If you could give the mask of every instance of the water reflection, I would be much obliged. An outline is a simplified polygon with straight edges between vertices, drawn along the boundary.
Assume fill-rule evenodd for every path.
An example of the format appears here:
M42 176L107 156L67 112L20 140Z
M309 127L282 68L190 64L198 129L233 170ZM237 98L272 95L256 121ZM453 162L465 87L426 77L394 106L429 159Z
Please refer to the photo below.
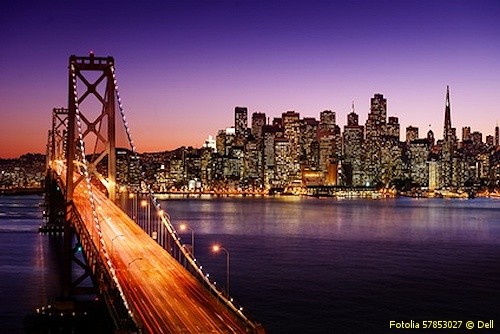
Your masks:
M376 200L345 200L305 198L222 198L169 200L167 204L173 221L184 221L189 219L189 223L200 233L209 234L234 234L294 236L314 237L330 239L361 240L477 240L483 242L496 243L500 236L499 203L488 199L478 199L473 201L432 199L415 199L403 198Z

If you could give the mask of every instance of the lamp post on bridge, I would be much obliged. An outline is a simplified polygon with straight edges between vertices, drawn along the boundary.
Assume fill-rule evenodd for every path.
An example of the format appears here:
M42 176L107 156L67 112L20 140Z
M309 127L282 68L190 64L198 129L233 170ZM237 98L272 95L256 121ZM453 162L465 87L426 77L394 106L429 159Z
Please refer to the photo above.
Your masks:
M112 238L111 243L112 243L111 252L112 256L114 253L114 243L115 239L117 239L119 237L124 237L124 235L123 234L120 234L116 235L116 236Z
M194 230L191 228L186 224L181 224L179 227L181 231L191 230L191 252L193 259L195 256L195 247L194 234Z
M150 219L151 219L150 215L150 211L149 204L148 200L142 200L141 203L141 207L143 207L145 211L144 210L146 222L145 223L144 230L146 230L149 235L150 231Z
M158 215L158 222L157 227L158 225L158 231L159 239L158 243L163 247L165 245L163 245L165 237L165 231L163 227L163 219L165 211L161 209L158 209L157 213ZM163 230L163 234L162 232Z
M130 275L129 274L130 265L139 260L143 260L143 258L141 257L137 257L139 258L136 258L129 262L127 266L127 281L130 281L129 278Z
M230 258L229 251L223 247L217 244L216 244L214 245L213 245L212 249L214 253L218 253L221 250L225 252L226 254L226 268L227 266L226 275L226 292L229 297L229 293L230 289L229 290L230 284L229 286L230 280Z
M129 193L129 199L133 200L132 201L131 206L131 218L135 221L137 221L138 217L138 213L137 202L138 195L134 193Z

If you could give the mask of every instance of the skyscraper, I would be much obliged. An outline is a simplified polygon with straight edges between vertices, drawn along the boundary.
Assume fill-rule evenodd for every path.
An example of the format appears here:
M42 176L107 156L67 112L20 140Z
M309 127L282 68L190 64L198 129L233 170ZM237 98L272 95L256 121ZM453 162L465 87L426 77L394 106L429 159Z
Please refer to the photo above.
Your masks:
M325 110L320 113L320 119L319 126L318 130L321 132L326 132L333 131L334 128L336 124L336 113L330 110Z
M245 107L235 107L235 134L237 138L245 137L244 136L247 130L248 124L248 109Z
M399 121L397 117L389 117L388 119L388 123L386 126L386 136L391 137L398 140L399 142L400 134L400 128Z
M386 134L387 106L387 101L382 94L375 94L373 98L370 101L370 112L365 127L366 139L364 143L365 150L364 175L365 178L364 183L371 186L381 181L383 171L382 168L382 148L384 145Z
M447 86L446 98L445 107L445 113L444 126L443 137L445 140L449 138L449 135L452 127L451 126L451 109L449 93L449 86Z
M282 114L283 133L285 138L289 141L290 145L289 144L288 150L290 157L291 165L290 178L298 178L300 170L300 151L299 147L300 141L300 114L294 111L288 111ZM280 143L279 147L283 147L284 144Z
M347 185L360 186L364 185L363 180L363 151L364 131L364 127L358 124L358 116L354 110L354 104L353 102L351 113L348 114L347 119L347 124L344 128L343 137L343 145L344 159L343 164L344 173L346 178L345 181Z
M500 133L498 123L495 128L495 146L496 146L500 145Z
M258 141L262 139L262 129L265 124L266 126L266 117L265 113L261 113L255 112L252 115L252 133L254 136Z
M373 98L371 98L370 108L370 112L368 116L368 120L366 122L366 133L367 139L375 139L385 135L386 130L387 112L387 101L382 94L375 94Z
M470 126L464 126L466 127L462 127L462 141L463 141L471 139L471 130Z
M441 156L441 162L442 166L441 171L441 187L448 187L452 186L453 182L453 154L456 148L456 129L451 127L451 107L449 90L449 86L447 86L446 98L445 103L445 114L443 134L443 142Z

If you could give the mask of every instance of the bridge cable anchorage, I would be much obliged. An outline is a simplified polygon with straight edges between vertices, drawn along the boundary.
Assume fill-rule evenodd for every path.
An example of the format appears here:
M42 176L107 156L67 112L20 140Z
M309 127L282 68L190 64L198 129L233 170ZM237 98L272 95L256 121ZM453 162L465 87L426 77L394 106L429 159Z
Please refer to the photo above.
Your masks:
M188 262L194 269L196 274L201 278L202 282L206 283L211 291L239 316L243 319L245 323L256 329L257 325L249 317L243 313L243 308L237 306L233 299L228 295L227 297L222 295L218 289L215 283L211 281L208 274L205 275L202 270L202 265L198 266L196 259L188 257L186 251L182 246L181 240L176 231L166 210L162 210L161 206L149 183L145 182L149 199L151 203L160 217L162 223L165 227L170 235L181 251ZM112 76L118 104L122 120L132 152L135 162L139 170L140 169L138 153L131 134L130 128L126 119L125 112L119 91L116 77L115 66L113 63L111 69ZM141 171L141 175L144 182L145 180L145 173Z
M93 218L99 239L99 246L104 256L113 280L115 283L129 315L134 319L133 313L124 294L121 286L116 275L116 270L113 265L110 257L107 251L104 240L99 219L98 217L92 188L91 179L88 169L84 146L79 107L77 89L77 81L75 68L74 64L71 64L71 74L74 93L75 100L74 101L76 114L75 112L78 131L78 141L81 154L82 164L80 164L84 172L79 172L85 176L92 212ZM93 229L90 231L92 236Z

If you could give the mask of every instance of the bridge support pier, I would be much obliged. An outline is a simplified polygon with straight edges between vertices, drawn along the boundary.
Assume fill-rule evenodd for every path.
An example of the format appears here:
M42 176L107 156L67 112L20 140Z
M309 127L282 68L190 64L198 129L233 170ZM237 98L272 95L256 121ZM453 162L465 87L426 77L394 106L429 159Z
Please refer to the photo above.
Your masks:
M39 232L46 233L53 233L51 232L59 233L63 232L65 223L65 215L64 196L57 182L56 175L51 171L49 171L46 176L45 181L45 196L43 205L44 209L43 216L44 220L44 224L39 227Z

